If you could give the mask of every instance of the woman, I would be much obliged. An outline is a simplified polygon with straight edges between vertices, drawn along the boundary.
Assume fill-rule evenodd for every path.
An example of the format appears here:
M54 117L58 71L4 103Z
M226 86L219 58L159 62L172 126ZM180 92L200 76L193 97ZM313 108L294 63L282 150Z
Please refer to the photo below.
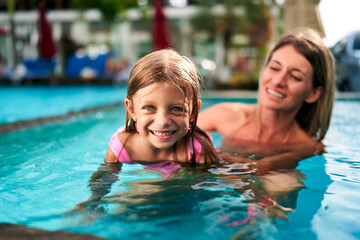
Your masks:
M332 54L324 44L318 34L308 28L288 33L279 40L269 54L260 75L257 105L238 103L221 103L208 108L200 113L197 126L209 132L216 131L223 137L222 147L220 155L225 161L245 163L241 167L241 171L252 174L243 178L257 179L264 190L263 196L269 196L277 202L287 207L295 208L297 192L304 187L302 181L305 177L299 170L295 169L299 161L324 151L324 146L321 142L325 136L329 126L334 101L335 81L334 66ZM238 179L239 176L227 176L225 177ZM262 194L256 194L259 200ZM289 210L279 207L283 211ZM280 201L286 199L285 203Z
M324 146L321 142L325 136L329 126L334 101L335 81L334 65L332 55L328 48L324 45L317 33L309 29L303 29L299 31L290 32L282 37L271 51L261 72L258 93L258 103L253 105L240 103L221 103L208 108L200 113L198 123L199 127L209 132L216 131L223 137L223 152L237 152L236 157L232 155L221 156L225 159L235 161L250 161L262 159L256 162L256 172L261 175L271 170L278 169L291 169L297 166L298 161L324 151Z
M200 114L198 124L201 128L207 131L218 131L224 138L271 144L300 143L315 146L319 149L325 148L321 143L329 126L333 106L335 85L334 80L334 67L332 54L314 31L307 29L287 34L280 39L270 53L261 72L258 95L258 103L253 105L238 103L220 103L205 110Z

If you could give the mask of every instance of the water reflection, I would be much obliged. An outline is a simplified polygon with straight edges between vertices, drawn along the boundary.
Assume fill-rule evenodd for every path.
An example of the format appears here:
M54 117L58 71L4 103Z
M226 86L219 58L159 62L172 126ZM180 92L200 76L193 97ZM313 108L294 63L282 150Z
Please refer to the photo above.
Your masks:
M124 236L136 236L136 229L141 227L155 234L156 229L165 227L175 229L187 228L190 233L204 237L208 235L224 238L241 239L245 238L279 236L281 227L276 225L275 219L285 220L291 224L290 218L294 217L295 221L300 220L295 211L298 207L299 194L305 189L306 176L301 169L297 168L300 158L304 157L306 151L302 151L300 156L294 156L299 147L292 148L288 145L281 148L268 147L242 144L241 148L232 142L232 146L225 143L219 154L222 158L221 162L210 167L197 167L183 166L174 174L169 177L164 177L155 170L147 168L146 164L102 164L89 181L89 187L91 191L91 197L87 200L76 205L71 211L72 216L79 214L83 216L78 224L93 222L103 222L122 226L127 225L133 229L119 235ZM320 206L323 192L312 203L306 219L309 230L312 217ZM269 159L271 163L277 162L271 166L261 161ZM273 156L282 156L275 161ZM128 170L135 166L134 170Z

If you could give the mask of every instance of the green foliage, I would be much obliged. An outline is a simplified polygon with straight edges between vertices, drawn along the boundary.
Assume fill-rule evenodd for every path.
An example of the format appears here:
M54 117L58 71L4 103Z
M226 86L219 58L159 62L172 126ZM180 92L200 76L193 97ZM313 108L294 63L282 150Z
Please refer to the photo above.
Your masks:
M251 81L252 85L258 77L262 64L267 52L267 47L272 35L272 26L273 18L269 10L273 6L271 1L265 0L194 0L202 10L201 10L194 16L190 20L195 32L202 32L207 33L206 36L209 36L208 41L215 41L215 37L221 37L224 45L225 55L222 61L225 65L234 64L234 60L231 59L232 54L236 54L235 49L241 49L243 54L248 57L246 61L251 61L253 67L243 72L238 69L233 72L229 81L233 84L244 84ZM215 6L226 10L222 13L212 11Z
M201 8L198 14L197 14L190 19L190 22L196 31L201 32L207 32L212 40L216 34L243 34L248 35L251 41L251 45L258 47L268 42L270 38L270 31L269 26L272 20L272 17L270 13L270 5L268 1L262 0L213 0L209 1L205 0L194 0L193 2L198 4ZM219 16L211 12L211 8L216 4L221 5L225 8L225 14ZM235 14L235 7L240 7L244 9L244 15Z
M210 38L212 39L215 37L216 31L214 31L218 21L219 23L219 19L215 16L210 13L206 9L202 9L198 14L194 16L190 19L190 23L194 29L196 29L197 32L205 32L209 33Z

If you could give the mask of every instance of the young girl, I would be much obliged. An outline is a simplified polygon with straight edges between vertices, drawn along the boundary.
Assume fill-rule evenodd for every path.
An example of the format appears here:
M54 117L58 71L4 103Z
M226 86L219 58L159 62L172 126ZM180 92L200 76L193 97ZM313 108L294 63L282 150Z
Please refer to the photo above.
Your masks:
M148 168L157 170L165 176L169 176L181 167L180 163L199 164L205 164L214 162L216 158L215 151L207 134L196 127L197 118L201 104L199 97L200 91L200 85L196 67L188 58L181 56L173 50L168 49L153 52L140 59L133 68L129 79L127 96L124 101L126 108L126 118L125 127L122 127L112 136L105 159L107 163L115 162L126 163L146 163Z

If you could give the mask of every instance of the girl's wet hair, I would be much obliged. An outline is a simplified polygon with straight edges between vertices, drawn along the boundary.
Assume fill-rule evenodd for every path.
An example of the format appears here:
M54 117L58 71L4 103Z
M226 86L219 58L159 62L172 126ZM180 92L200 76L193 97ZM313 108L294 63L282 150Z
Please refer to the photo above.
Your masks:
M269 63L274 53L279 49L290 44L292 46L309 61L313 69L313 88L321 86L325 89L319 99L315 102L310 104L304 102L301 108L297 114L296 118L301 127L313 137L320 141L324 138L329 126L334 102L335 84L335 72L333 56L329 49L323 43L318 33L311 29L307 28L301 28L284 35L276 44L269 54L265 64L265 66Z
M197 138L203 146L207 156L211 161L215 160L215 153L211 144L211 141L205 141L199 138L195 133L196 132L200 133L203 137L208 138L208 136L197 128L196 125L199 112L199 107L201 84L202 80L198 74L197 68L189 58L182 56L173 49L162 49L164 50L155 51L141 58L135 65L131 72L128 85L127 98L131 100L137 91L150 85L156 83L162 83L172 85L178 88L184 95L184 97L190 97L192 108L190 120L190 126L193 131L188 131L186 137L193 138ZM134 120L131 118L128 112L126 112L126 120L125 131L135 133L136 131ZM193 156L190 162L195 163L195 156Z

